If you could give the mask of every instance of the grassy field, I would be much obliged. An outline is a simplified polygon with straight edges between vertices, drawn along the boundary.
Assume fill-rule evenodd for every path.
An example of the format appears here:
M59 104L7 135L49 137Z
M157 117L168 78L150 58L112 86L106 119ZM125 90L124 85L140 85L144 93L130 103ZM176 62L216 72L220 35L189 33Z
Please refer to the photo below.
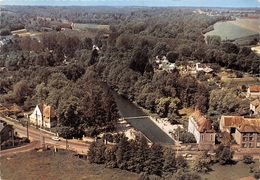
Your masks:
M130 180L135 180L140 176L137 174L117 169L109 169L104 167L104 165L90 164L85 160L79 158L72 152L61 150L56 153L52 150L40 152L35 151L37 150L33 150L28 152L15 154L8 156L2 156L0 159L0 165L1 173L0 179L5 180L15 179L16 180L36 180L34 179L41 180L69 180L73 179L102 180L104 179L109 180L119 180L123 179Z
M122 170L105 168L104 165L89 164L87 160L81 159L72 152L63 150L59 150L55 154L53 150L41 151L32 150L32 151L21 153L19 153L7 156L2 156L0 159L0 165L1 173L0 179L5 180L13 179L18 180L31 180L29 179L36 180L54 180L52 179L61 180L81 179L92 180L134 180L138 179L139 175L137 174ZM233 180L244 177L250 176L254 177L254 173L249 173L250 165L245 164L242 162L238 162L230 167L230 165L222 166L218 164L213 165L211 173L205 174L200 174L203 179L212 180ZM259 161L255 161L253 165L256 171L259 167ZM189 160L189 164L193 163Z
M202 174L201 176L206 179L211 180L233 180L241 178L250 176L254 177L254 173L250 173L250 164L244 164L244 163L239 161L234 165L227 165L223 166L216 164L212 166L212 171L208 174ZM254 165L254 169L258 169L259 167L259 161L256 161Z
M219 22L214 25L214 30L207 33L206 32L206 36L209 35L219 35L223 41L228 39L231 40L235 40L233 39L244 37L260 33L259 24L259 20L253 19L240 19L235 21Z

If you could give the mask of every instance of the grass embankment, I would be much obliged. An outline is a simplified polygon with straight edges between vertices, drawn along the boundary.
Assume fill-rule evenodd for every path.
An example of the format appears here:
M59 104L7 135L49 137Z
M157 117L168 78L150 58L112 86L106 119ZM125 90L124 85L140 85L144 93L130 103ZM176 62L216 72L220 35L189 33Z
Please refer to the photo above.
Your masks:
M61 180L80 179L95 180L102 179L111 180L119 180L123 179L130 180L135 180L140 176L137 174L117 169L109 169L104 167L104 165L90 164L86 160L78 158L75 153L70 151L60 150L56 153L52 150L38 152L35 150L23 153L19 153L7 156L2 156L0 159L1 179L5 180L10 179L14 179L18 180L23 179L54 180L52 179Z

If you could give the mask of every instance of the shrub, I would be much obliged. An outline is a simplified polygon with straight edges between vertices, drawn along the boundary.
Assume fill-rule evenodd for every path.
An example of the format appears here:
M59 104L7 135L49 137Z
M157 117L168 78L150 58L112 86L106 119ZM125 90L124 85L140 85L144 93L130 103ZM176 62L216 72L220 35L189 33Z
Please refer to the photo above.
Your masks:
M244 155L243 158L243 162L246 164L250 164L254 162L253 160L253 156L248 154L246 155Z

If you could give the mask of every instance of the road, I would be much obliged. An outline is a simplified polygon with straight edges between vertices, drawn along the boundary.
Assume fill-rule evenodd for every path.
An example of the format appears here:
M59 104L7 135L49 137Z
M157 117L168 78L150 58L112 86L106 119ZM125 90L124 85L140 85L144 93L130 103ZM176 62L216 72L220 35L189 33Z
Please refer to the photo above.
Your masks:
M54 135L45 132L38 129L32 128L34 127L29 127L29 138L31 142L30 144L23 146L15 148L3 150L1 150L0 155L6 155L14 153L19 152L27 151L35 148L39 148L43 146L48 147L52 147L56 146L56 148L66 149L66 147L71 150L75 151L79 153L86 154L88 150L88 148L91 142L86 143L80 140L73 139L67 140L67 144L65 139L60 137L61 141L55 141L51 139ZM27 137L27 128L22 126L22 125L17 122L14 122L2 117L0 118L5 121L9 124L13 125L13 126L15 130L13 131L17 132L17 136L22 137Z
M66 143L66 139L61 138L60 137L61 141L55 141L50 138L54 136L51 134L49 134L42 131L42 135L43 139L41 142L40 137L41 133L39 129L36 129L32 127L29 127L29 138L31 141L31 143L27 145L15 148L5 150L1 150L0 153L1 156L10 154L14 153L27 151L36 148L40 148L44 143L45 147L52 147L56 146L58 148L66 149L66 145L68 149L75 151L82 154L86 154L88 150L89 146L91 142L86 143L81 140L75 140L77 139L67 141L67 145ZM239 160L243 158L243 155L249 154L253 155L254 160L255 159L259 159L260 157L260 153L259 149L242 149L238 152L236 150L233 159L235 160ZM19 137L26 137L27 135L27 128L16 122L11 121L5 118L1 117L1 118L9 124L12 124ZM200 151L187 151L179 150L177 155L182 155L186 153L191 154L193 158L187 158L187 160L193 160L202 152ZM174 149L177 147L173 147Z

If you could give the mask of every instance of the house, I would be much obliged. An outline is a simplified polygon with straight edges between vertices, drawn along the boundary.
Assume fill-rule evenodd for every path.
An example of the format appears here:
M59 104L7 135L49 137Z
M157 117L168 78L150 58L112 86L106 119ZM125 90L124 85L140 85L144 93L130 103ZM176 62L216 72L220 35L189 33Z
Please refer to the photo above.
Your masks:
M247 97L260 97L260 85L256 85L254 86L249 86L248 90L247 91Z
M196 140L199 145L208 145L210 146L215 144L215 137L216 133L213 127L212 123L213 122L209 119L197 109L196 109L194 113L189 117L188 128L188 132L192 133L195 137Z
M37 105L33 112L29 117L30 121L30 123L36 125L38 127L44 127L49 128L53 127L57 125L57 118L56 113L53 107L43 104L39 105Z
M207 67L206 64L202 63L196 63L196 71L201 71L205 69Z
M14 132L13 125L10 125L8 124L4 121L0 120L0 130L1 136L0 143L1 143L8 140L12 140L14 136Z
M260 114L260 103L259 99L256 99L250 103L250 110L252 115L259 116Z
M237 143L240 147L241 148L260 148L260 118L245 118L242 116L222 116L220 122L220 130L224 132L225 131L231 134Z

